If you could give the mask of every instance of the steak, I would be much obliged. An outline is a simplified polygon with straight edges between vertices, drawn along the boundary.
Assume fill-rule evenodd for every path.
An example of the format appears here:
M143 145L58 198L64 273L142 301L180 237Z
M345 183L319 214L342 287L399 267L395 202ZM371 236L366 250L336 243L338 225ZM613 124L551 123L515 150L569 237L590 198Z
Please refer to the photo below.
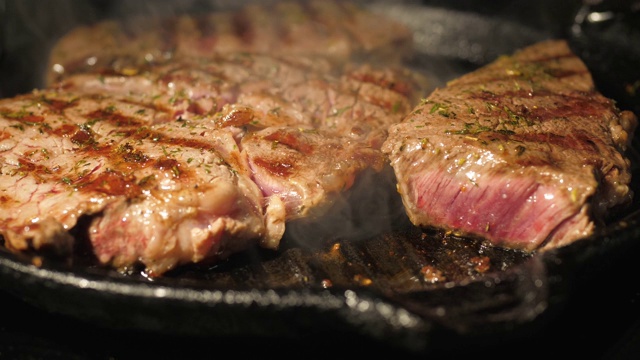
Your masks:
M125 72L132 62L136 66L154 62L162 62L175 56L188 57L207 57L217 53L235 53L239 52L321 56L341 62L362 58L371 63L374 55L385 63L399 59L411 51L412 33L406 26L384 15L369 11L355 2L331 0L315 0L303 1L289 0L285 1L265 1L250 3L238 8L220 9L216 11L187 10L181 14L133 15L120 19L105 19L96 23L75 28L68 32L53 45L48 66L47 84L51 84L70 74L92 71L98 68L112 68Z
M206 118L198 122L172 121L156 126L151 125L154 112L147 107L97 95L68 92L39 91L0 102L2 128L0 229L7 247L14 250L44 249L53 248L60 254L68 254L74 243L69 232L83 215L95 217L88 234L99 260L123 269L140 261L146 265L150 275L159 274L186 260L196 262L206 258L223 258L258 238L269 238L263 217L261 192L250 178L231 132L227 130L216 130Z
M633 113L619 110L613 100L606 98L596 90L589 71L563 40L548 40L530 46L452 81L431 93L400 123L391 126L383 150L388 156L396 176L398 189L411 222L418 226L445 229L454 233L486 240L489 244L527 251L546 250L563 246L590 235L618 209L629 203L633 195L629 187L631 178L630 163L624 154L630 143L637 120Z
M380 149L388 126L408 113L418 97L418 86L412 82L412 73L357 64L339 68L322 58L242 53L221 53L204 58L178 57L151 64L130 63L123 72L109 67L94 73L71 74L50 87L0 101L0 232L7 248L17 251L52 249L65 256L72 252L80 218L89 219L88 231L79 237L88 238L97 261L124 271L141 267L150 276L159 276L183 264L212 264L256 244L276 250L289 220L322 214L341 193L349 189L364 170L381 171L386 161Z

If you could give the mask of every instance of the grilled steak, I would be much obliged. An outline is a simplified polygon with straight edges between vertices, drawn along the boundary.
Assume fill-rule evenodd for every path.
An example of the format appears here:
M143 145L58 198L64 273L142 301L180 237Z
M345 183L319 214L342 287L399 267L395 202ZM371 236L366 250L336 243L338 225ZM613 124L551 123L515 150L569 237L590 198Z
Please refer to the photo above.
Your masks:
M550 40L533 45L450 82L446 87L436 90L407 116L402 123L391 126L389 136L383 147L397 176L398 188L411 221L418 226L441 228L485 239L491 244L528 251L549 249L562 246L589 235L605 220L610 212L628 203L633 195L628 186L631 179L629 161L624 155L636 125L636 116L630 112L618 110L613 101L604 97L596 90L590 74L584 63L574 55L564 41Z
M180 263L216 257L221 258L246 246L257 238L269 238L263 217L261 192L251 180L231 132L227 130L216 130L211 119L201 119L197 122L173 121L151 126L156 111L151 111L148 107L97 95L43 91L0 101L0 119L2 126L0 230L8 247L16 250L39 249L53 246L64 252L70 250L73 240L68 233L82 215L96 216L89 232L98 260L121 268L132 265L139 260L146 265L151 275L159 274Z
M92 218L86 235L99 262L124 270L142 264L150 276L158 276L182 264L219 261L256 243L268 248L277 248L288 220L315 215L330 206L336 195L352 186L359 173L367 169L381 170L385 160L380 148L388 126L408 113L418 93L403 72L379 71L367 65L341 70L322 59L229 53L204 58L174 58L163 63L127 66L127 71L75 74L49 88L13 98L0 100L0 203L0 231L7 247L16 250L53 248L68 254L74 242L70 233L83 215Z
M258 2L235 9L206 12L187 13L176 16L132 16L126 19L107 20L74 29L60 39L52 49L49 64L48 84L58 81L64 76L97 68L112 68L125 71L130 64L142 65L151 62L164 61L175 56L207 57L218 52L248 52L253 53L315 55L343 61L362 55L370 62L374 53L388 63L392 57L398 59L411 49L412 33L407 27L383 15L368 11L356 4L348 1L326 0L292 1Z

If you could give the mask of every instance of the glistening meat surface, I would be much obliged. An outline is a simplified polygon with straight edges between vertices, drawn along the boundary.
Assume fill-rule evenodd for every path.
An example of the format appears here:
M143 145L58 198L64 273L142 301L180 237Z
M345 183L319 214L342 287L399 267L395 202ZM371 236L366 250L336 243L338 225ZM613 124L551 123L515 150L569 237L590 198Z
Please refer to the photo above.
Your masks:
M367 65L338 69L323 59L285 56L281 57L243 53L219 55L204 59L174 59L163 64L128 69L131 76L119 73L71 75L56 86L63 91L71 90L99 94L164 111L154 113L153 122L160 123L173 119L195 119L211 117L213 126L231 130L250 166L254 180L261 185L266 196L276 194L288 205L287 220L305 216L309 210L331 201L330 193L337 193L350 187L358 173L367 168L381 170L385 159L379 149L386 136L386 129L390 124L400 121L416 102L420 92L420 78L414 73L401 68L380 69Z
M0 101L0 119L3 131L0 144L2 203L0 231L8 247L17 251L52 248L67 254L75 241L69 233L84 215L91 218L87 236L98 261L124 270L141 264L150 276L158 276L183 264L216 262L255 244L277 249L287 221L312 214L331 205L333 198L352 186L359 173L367 169L381 170L385 158L379 149L387 126L407 113L416 89L405 72L379 71L367 66L345 71L328 68L322 59L290 59L263 55L229 54L207 59L173 59L167 63L128 68L127 73L109 72L72 75L51 88Z
M448 83L446 87L436 90L407 116L402 123L391 126L383 151L388 155L397 178L399 190L411 221L417 226L444 228L461 234L485 239L491 244L530 251L548 249L565 245L591 234L612 212L628 203L633 195L629 188L631 177L629 161L624 155L636 125L637 118L631 112L618 110L613 101L602 96L595 88L588 69L580 59L574 55L564 41L549 40L531 46Z
M152 127L149 120L154 114L148 109L113 99L83 94L44 91L5 101L0 105L3 126L2 169L2 220L0 229L8 247L21 250L52 245L58 248L68 248L72 240L68 232L82 215L96 216L88 232L99 260L121 268L143 261L151 275L161 273L181 263L209 258L223 258L258 238L268 237L263 218L261 193L249 177L231 133L226 130L216 130L205 118L197 122L173 121Z

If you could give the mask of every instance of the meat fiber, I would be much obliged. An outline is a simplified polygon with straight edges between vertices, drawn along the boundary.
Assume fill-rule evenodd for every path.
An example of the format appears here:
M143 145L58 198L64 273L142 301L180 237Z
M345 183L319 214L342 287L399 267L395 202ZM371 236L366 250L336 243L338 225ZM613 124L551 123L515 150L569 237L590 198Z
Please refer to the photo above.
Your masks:
M40 91L0 102L0 120L2 124L0 178L1 190L0 230L8 248L19 250L55 248L61 253L68 252L74 242L69 232L83 215L95 217L88 233L100 262L123 268L142 261L151 275L162 273L180 263L225 257L257 239L270 237L263 218L261 192L250 178L231 132L225 129L217 130L210 119L172 121L153 126L151 120L156 112L144 106L123 102L112 98L69 92Z
M214 263L256 244L273 249L277 248L288 220L320 214L367 169L381 170L385 160L380 148L388 126L408 113L417 94L410 73L379 70L366 65L337 69L323 59L269 56L265 54L231 53L201 58L173 58L162 63L128 66L124 72L77 73L46 89L0 101L0 232L8 248L18 251L52 249L67 255L75 243L71 233L82 217L90 219L87 235L98 262L120 269L131 269L141 265L150 276L157 276L186 263Z
M415 74L399 69L371 67L375 58L397 59L411 43L411 32L401 24L348 2L312 0L257 3L230 10L162 17L136 16L119 20L107 20L72 30L52 46L46 88L0 101L0 233L6 247L14 251L51 250L69 256L77 237L88 240L99 263L123 270L141 267L151 276L158 276L183 264L214 263L256 244L272 249L278 247L288 221L321 215L341 193L350 188L364 170L380 171L386 162L380 149L388 126L408 113L419 97ZM361 54L368 64L354 61ZM85 235L79 224L89 224Z
M629 185L631 179L630 164L624 153L630 143L637 120L632 112L618 110L614 101L604 97L596 89L586 66L570 49L564 41L549 40L533 45L450 82L444 87L435 91L410 113L400 124L392 125L382 149L388 156L397 178L397 186L411 221L417 226L445 229L462 235L483 238L490 244L529 251L557 248L593 234L595 228L603 223L611 213L629 203L633 195Z

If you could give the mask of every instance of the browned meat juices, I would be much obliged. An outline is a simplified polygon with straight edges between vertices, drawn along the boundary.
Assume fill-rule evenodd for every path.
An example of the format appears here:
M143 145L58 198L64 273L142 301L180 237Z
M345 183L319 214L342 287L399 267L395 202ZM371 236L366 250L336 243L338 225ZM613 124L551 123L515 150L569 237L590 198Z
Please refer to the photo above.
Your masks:
M629 161L624 155L636 125L636 116L628 111L619 112L613 101L604 97L596 91L589 72L583 62L572 53L564 41L546 41L498 59L492 64L452 81L444 88L436 90L407 116L402 123L392 126L383 150L389 157L397 177L398 187L410 218L417 226L442 228L485 239L495 245L526 250L547 249L564 245L592 234L595 227L606 218L610 210L628 203L633 195L628 186L631 178Z

